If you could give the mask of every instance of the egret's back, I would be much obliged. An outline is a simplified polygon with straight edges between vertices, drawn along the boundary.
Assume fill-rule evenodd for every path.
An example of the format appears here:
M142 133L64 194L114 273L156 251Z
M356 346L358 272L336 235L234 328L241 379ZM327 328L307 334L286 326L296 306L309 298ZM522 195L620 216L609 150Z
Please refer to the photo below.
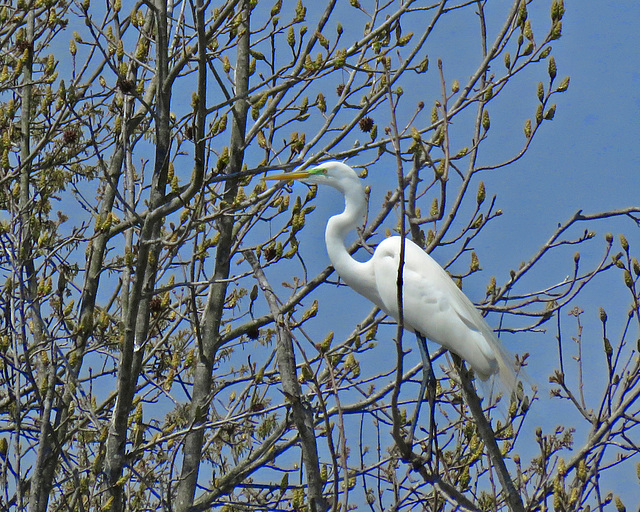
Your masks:
M403 273L403 318L405 327L421 334L455 353L468 362L480 379L485 380L497 374L504 385L511 391L515 390L516 382L515 372L509 357L480 313L437 262L411 240L406 240ZM398 320L399 314L397 295L397 278L400 259L401 237L393 237L385 240L379 245L372 259L378 291L386 312Z

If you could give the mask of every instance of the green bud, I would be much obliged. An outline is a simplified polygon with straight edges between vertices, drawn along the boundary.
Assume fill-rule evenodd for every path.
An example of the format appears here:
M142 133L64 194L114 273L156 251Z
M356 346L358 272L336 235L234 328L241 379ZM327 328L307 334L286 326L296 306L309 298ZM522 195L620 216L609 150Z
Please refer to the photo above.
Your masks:
M293 27L290 26L287 33L287 41L289 45L293 48L295 44L295 33Z
M298 23L304 21L306 14L306 7L303 5L301 0L298 0L298 2L295 11L295 16L293 20L294 23Z
M434 216L438 215L439 212L438 199L434 197L431 207L430 212L431 217L432 216Z
M423 73L427 71L428 70L429 60L428 56L424 56L426 57L417 65L416 70L418 74Z
M282 7L282 0L277 0L276 4L272 7L270 14L271 14L271 17L277 16L280 12Z
M635 256L632 259L632 267L634 272L638 277L640 274L640 264Z
M536 120L536 124L538 125L542 122L543 118L543 105L539 103L536 112L536 117L535 115Z
M629 245L627 240L624 234L620 234L619 236L621 245L624 251L627 252L628 252L629 248Z
M579 479L584 482L587 480L587 476L588 476L586 463L585 459L581 459L578 465L577 474L578 479Z
M329 47L329 42L327 38L323 36L320 32L317 32L316 35L319 43L323 48L328 49Z
M550 33L550 39L555 40L560 38L562 34L562 23L561 21L557 21L553 26Z
M555 91L562 92L566 91L569 85L570 79L570 77L569 76L565 77Z
M526 2L522 2L520 6L518 17L517 26L522 27L523 27L527 19L528 15L526 7Z
M453 93L457 93L459 90L459 82L457 79L453 81L452 87L452 91Z
M478 229L482 226L483 222L484 219L483 214L479 214L479 215L470 226L473 229Z
M551 18L553 22L561 20L565 12L564 4L563 0L553 0L551 8Z
M557 73L557 69L555 61L555 59L552 55L549 60L548 67L548 73L552 82L555 78Z
M471 272L474 272L480 270L480 265L479 260L477 254L473 251L472 250L471 257L471 261L470 268Z
M477 203L479 207L484 201L486 197L485 186L483 181L480 181L478 188L477 195Z
M485 132L489 130L490 126L490 118L487 110L484 110L482 120L482 126L485 131Z
M509 70L511 66L510 53L506 51L504 59L505 67Z
M538 83L537 92L537 96L540 102L541 101L542 102L544 98L544 87L542 82L540 82Z
M531 119L527 119L525 122L524 131L525 136L530 139L532 132Z
M599 310L599 316L600 320L602 323L606 323L607 319L607 314L604 308L600 307Z
M533 34L530 20L526 19L523 31L525 37L529 40L533 40Z
M626 286L631 289L633 286L633 279L630 272L628 272L630 271L625 269L624 274L624 281Z
M410 32L410 33L406 35L399 38L397 42L397 46L402 47L406 45L410 40L413 36L413 32Z
M548 120L552 120L555 114L556 106L555 104L552 104L550 108L547 111L544 117L544 119Z
M540 54L539 58L541 59L539 60L543 60L547 58L551 52L552 49L551 46L547 46Z

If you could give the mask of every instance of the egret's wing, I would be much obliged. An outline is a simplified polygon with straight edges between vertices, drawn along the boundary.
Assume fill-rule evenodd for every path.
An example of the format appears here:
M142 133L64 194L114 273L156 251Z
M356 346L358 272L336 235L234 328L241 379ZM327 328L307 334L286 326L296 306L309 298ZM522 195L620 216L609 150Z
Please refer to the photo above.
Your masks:
M512 366L507 362L509 358L492 331L478 310L457 286L441 266L419 247L407 239L405 246L405 259L403 277L403 314L405 325L413 330L417 330L427 337L458 354L470 364L484 380L498 371L505 384L512 389L516 382ZM397 319L399 315L397 296L397 281L400 247L400 237L395 237L384 240L379 246L373 258L378 292L385 305L385 311Z

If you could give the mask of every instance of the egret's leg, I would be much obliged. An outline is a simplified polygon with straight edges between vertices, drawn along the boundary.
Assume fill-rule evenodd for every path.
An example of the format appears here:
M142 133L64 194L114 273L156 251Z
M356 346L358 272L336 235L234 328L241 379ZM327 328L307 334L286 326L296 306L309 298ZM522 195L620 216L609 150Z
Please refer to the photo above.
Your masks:
M428 454L429 459L435 441L437 449L435 413L436 381L431 362L426 340L420 333L416 333L419 348L423 364L423 376L421 384L419 397L411 427L411 434L410 438L413 439L418 418L425 391L428 386L428 397L430 408L429 443Z

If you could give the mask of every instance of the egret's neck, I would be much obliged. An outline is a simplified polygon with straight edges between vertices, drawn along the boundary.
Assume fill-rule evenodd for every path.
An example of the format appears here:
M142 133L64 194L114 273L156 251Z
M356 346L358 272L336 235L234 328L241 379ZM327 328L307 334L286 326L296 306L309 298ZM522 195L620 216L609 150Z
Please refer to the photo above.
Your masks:
M338 273L348 285L353 287L352 280L354 275L357 275L358 269L362 264L353 258L346 249L345 242L346 235L352 230L359 226L365 216L367 206L364 193L361 189L350 193L345 193L345 209L342 213L330 218L327 224L325 234L325 240L329 257L334 267Z

